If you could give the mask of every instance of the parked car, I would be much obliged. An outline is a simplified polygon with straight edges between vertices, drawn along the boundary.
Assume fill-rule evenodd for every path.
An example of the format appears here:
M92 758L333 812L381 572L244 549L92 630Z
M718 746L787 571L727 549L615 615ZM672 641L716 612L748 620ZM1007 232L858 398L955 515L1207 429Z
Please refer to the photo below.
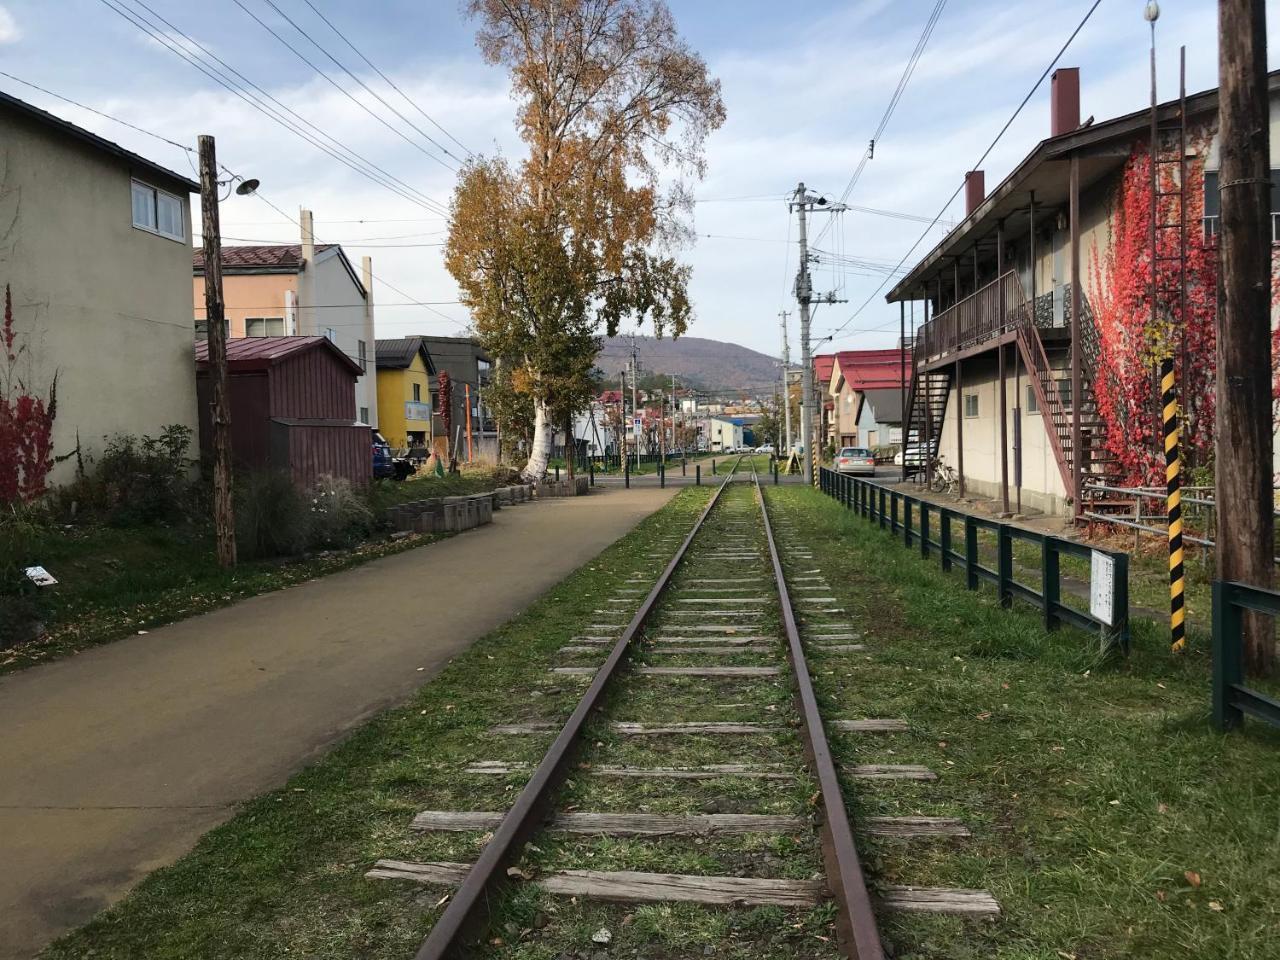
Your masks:
M844 447L839 450L835 458L835 467L838 472L851 474L874 475L875 471L875 457L869 449L857 447Z
M895 454L893 463L897 466L904 466L904 458L907 465L918 466L923 466L923 449L921 445L917 443L911 443L906 446L905 451L901 449Z
M375 479L392 479L398 481L402 481L415 473L416 469L408 459L394 456L388 443L377 430L372 430L372 453L373 475Z
M773 454L775 449L773 444L763 444L755 448L755 454Z

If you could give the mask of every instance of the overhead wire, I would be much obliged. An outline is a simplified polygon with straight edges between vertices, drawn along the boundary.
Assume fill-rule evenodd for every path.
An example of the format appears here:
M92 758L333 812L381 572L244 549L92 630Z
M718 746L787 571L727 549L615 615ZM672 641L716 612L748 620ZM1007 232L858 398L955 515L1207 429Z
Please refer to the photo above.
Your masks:
M409 104L429 122L458 146L469 156L475 156L470 149L422 108L416 101L411 98L375 64L340 30L332 22L311 0L304 0L307 6L362 60Z
M976 162L968 169L979 169L1049 75L1076 37L1083 29L1103 0L1094 1L1045 69ZM902 267L919 246L964 188L963 179L927 227L898 261L895 269ZM866 300L838 327L817 343L832 341L855 320L880 293L892 277L892 273L886 276ZM853 333L874 332L892 327L892 322L882 326L852 331Z
M173 53L269 119L357 173L411 203L435 213L448 213L444 205L412 187L347 146L281 102L155 11L142 0L99 0L102 4L166 49ZM205 60L193 52L193 47L209 59ZM148 12L155 19L150 19L135 6ZM355 160L342 155L339 149ZM130 1L135 7L125 6ZM181 38L180 44L173 36Z
M458 171L456 167L437 156L373 110L317 66L312 60L302 53L276 30L262 19L241 0L232 0L239 8L330 85L362 110L412 147L436 163L453 172ZM292 20L282 13L272 0L264 1L292 25ZM337 64L337 60L322 49L315 41L311 42ZM310 36L295 25L295 29L310 41ZM374 96L381 101L381 97L375 93ZM392 112L402 117L394 108ZM356 78L358 83L364 84ZM347 70L339 63L342 69Z

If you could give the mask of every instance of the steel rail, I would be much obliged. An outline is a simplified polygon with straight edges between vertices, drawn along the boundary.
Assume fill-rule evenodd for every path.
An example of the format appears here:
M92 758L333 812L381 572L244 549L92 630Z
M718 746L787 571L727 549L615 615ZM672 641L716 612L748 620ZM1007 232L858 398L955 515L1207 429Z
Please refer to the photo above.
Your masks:
M603 702L605 691L626 656L629 645L642 627L697 534L741 463L741 455L708 503L601 666L580 701L509 810L415 955L415 960L443 960L460 956L468 938L484 928L498 893L510 882L506 871L518 860L528 839L546 817L554 794L566 777L569 763L589 716Z
M854 841L851 827L795 618L763 491L753 469L753 483L761 511L788 643L788 655L797 686L796 693L806 754L811 772L819 784L821 801L820 835L828 886L837 906L837 930L843 954L850 960L884 960L885 953Z

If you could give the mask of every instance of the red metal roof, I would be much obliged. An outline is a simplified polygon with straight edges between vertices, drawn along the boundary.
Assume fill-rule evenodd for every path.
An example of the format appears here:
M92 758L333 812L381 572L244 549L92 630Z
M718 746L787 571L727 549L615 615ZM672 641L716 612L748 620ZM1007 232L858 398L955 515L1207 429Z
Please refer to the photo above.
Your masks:
M224 271L262 269L283 270L300 270L302 263L301 244L280 244L278 245L253 245L237 246L223 245L222 254ZM204 271L204 255L202 249L196 249L193 254L193 268L197 271ZM317 253L330 249L333 244L317 244L315 248Z
M842 351L835 355L841 375L851 389L862 391L900 386L903 378L903 360L905 351L895 348L890 349L855 351Z
M815 376L820 384L828 384L831 378L835 362L835 355L815 355L813 360Z
M358 376L363 372L358 364L339 349L334 343L322 336L287 336L283 337L251 337L231 339L227 342L228 363L232 369L246 370L271 366L286 358L313 349L328 349ZM208 364L208 341L201 340L196 342L196 360L198 368Z

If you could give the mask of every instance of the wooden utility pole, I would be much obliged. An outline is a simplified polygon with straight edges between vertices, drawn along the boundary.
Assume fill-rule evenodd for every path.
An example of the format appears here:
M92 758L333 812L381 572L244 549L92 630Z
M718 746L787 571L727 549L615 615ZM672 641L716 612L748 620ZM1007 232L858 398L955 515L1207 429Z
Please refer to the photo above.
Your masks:
M201 135L198 139L200 169L205 305L208 330L207 346L212 385L211 416L213 435L213 514L217 560L222 568L231 568L237 563L232 488L231 416L230 412L227 355L227 327L224 307L218 200L218 169L213 136Z
M1219 0L1220 83L1219 120L1221 214L1219 239L1220 281L1217 327L1216 415L1216 548L1219 578L1267 588L1273 583L1274 549L1270 319L1271 253L1269 226L1270 175L1265 0ZM1248 615L1245 624L1245 668L1254 675L1272 673L1275 663L1275 639L1270 624L1259 615Z

